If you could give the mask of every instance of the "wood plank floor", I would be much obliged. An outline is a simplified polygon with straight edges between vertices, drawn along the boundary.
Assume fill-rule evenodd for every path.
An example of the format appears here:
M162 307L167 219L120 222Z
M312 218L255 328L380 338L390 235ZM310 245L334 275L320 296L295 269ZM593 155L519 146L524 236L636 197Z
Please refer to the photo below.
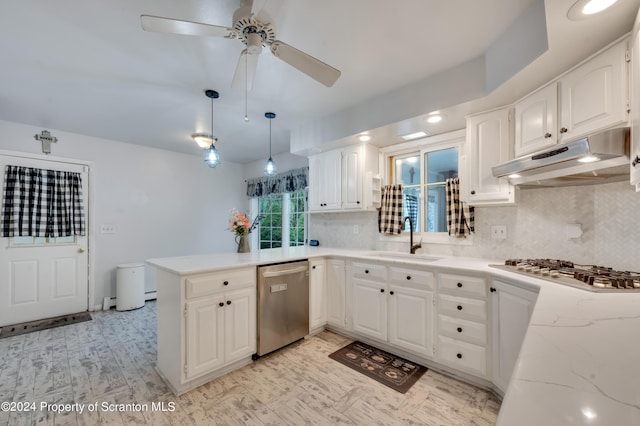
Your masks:
M0 411L0 425L136 425L334 425L494 425L500 404L490 393L429 370L406 394L401 394L330 359L328 354L349 343L349 339L330 332L324 332L281 350L179 397L171 394L154 369L156 358L156 302L148 302L144 308L129 312L106 311L93 314L94 320L0 340L0 402L7 401L36 403L35 410L26 412ZM84 406L84 412L67 410L57 413L52 409L41 409L41 403ZM163 412L156 409L161 402L168 411ZM96 411L89 411L90 404L98 403Z

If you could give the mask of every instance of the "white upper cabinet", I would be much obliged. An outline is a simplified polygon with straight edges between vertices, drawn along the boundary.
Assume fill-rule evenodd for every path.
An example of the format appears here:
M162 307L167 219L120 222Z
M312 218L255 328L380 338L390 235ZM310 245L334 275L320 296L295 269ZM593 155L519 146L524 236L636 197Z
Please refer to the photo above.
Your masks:
M630 168L630 183L636 186L636 191L640 193L640 24L634 32L632 52L631 75L631 83L632 87L631 96L631 140L632 142L630 154L631 163Z
M361 144L318 154L309 157L309 173L310 177L309 194L309 208L310 212L339 211L346 211L370 209L380 200L374 198L374 185L370 182L365 182L366 178L371 179L378 173L378 149L365 144ZM369 188L368 194L363 188Z
M627 62L629 57L626 39L611 46L565 74L555 81L525 97L516 103L515 136L515 157L533 153L562 142L569 142L608 128L627 125L629 121L629 83Z
M559 131L562 141L571 141L603 129L628 123L629 96L628 87L627 62L628 52L626 40L613 46L562 77L559 82L560 100L560 110Z
M557 109L557 84L553 83L533 93L516 103L515 108L515 158L544 149L557 143L556 125Z
M515 200L515 189L506 178L495 178L492 173L492 167L512 159L513 133L513 108L503 108L501 109L467 117L467 148L469 153L468 158L468 193L466 197L470 205L478 206L487 205L498 205L513 204Z

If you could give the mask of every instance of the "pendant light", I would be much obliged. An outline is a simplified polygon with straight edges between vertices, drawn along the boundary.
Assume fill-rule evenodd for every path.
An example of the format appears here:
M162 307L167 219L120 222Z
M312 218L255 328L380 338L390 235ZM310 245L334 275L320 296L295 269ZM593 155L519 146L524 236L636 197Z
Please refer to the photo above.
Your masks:
M271 125L272 121L276 116L276 114L272 112L268 112L264 114L266 118L269 119L269 157L266 163L265 162L264 173L267 175L272 175L276 173L277 169L275 164L272 159L271 148L272 150L272 129Z
M211 143L205 154L205 162L210 168L214 168L218 166L220 162L220 158L215 146L217 139L213 135L213 100L219 98L219 92L212 90L206 90L205 95L211 99Z

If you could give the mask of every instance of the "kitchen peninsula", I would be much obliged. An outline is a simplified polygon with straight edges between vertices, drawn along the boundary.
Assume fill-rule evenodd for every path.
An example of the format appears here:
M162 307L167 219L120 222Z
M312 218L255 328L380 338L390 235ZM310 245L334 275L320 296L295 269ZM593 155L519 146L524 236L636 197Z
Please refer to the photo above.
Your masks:
M562 425L566 424L627 425L640 423L640 392L636 385L640 380L640 367L632 361L640 358L640 346L635 338L640 327L640 293L595 293L490 267L489 264L503 262L483 259L451 257L431 257L399 253L347 250L316 247L293 247L237 254L202 255L147 260L148 265L155 269L158 283L158 368L175 392L180 393L251 361L256 342L248 341L237 357L210 375L198 376L191 382L184 374L186 333L185 303L200 290L217 298L218 290L205 290L202 278L208 276L231 276L227 286L240 282L234 292L255 291L255 268L259 265L302 259L340 261L354 270L360 265L377 265L381 274L390 271L390 289L395 276L406 271L417 271L435 278L435 283L430 290L435 300L431 318L435 332L433 354L423 356L404 351L428 366L502 393L497 379L500 368L491 357L499 356L495 344L500 332L496 309L496 293L506 286L537 296L520 351L515 348L515 361L498 419L497 425ZM446 336L446 324L437 313L450 300L467 300L477 306L487 294L487 361L483 364L473 359L457 368L454 360L450 362L444 358L447 347L468 348L478 346L456 341ZM450 296L448 285L452 277L471 278L467 281L458 280L457 287L464 287L468 297ZM344 329L330 325L331 330L368 340L347 324ZM345 287L347 295L346 318L351 314L348 293L352 290L347 277ZM255 328L247 323L249 340L255 334ZM514 345L513 341L503 340L500 345ZM256 314L247 311L249 322ZM377 345L383 341L375 338L370 340ZM457 309L468 306L461 301ZM462 359L474 357L471 352ZM251 306L249 296L245 306ZM211 318L221 318L217 312Z

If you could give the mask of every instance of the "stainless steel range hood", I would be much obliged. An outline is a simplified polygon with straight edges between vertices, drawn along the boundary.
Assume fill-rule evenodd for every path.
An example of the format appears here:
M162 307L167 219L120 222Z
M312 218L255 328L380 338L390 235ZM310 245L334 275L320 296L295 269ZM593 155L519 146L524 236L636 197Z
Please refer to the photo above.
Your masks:
M625 127L613 129L571 142L560 144L534 154L527 155L493 167L492 172L495 177L508 177L512 184L525 188L588 185L621 181L629 179L630 129Z

